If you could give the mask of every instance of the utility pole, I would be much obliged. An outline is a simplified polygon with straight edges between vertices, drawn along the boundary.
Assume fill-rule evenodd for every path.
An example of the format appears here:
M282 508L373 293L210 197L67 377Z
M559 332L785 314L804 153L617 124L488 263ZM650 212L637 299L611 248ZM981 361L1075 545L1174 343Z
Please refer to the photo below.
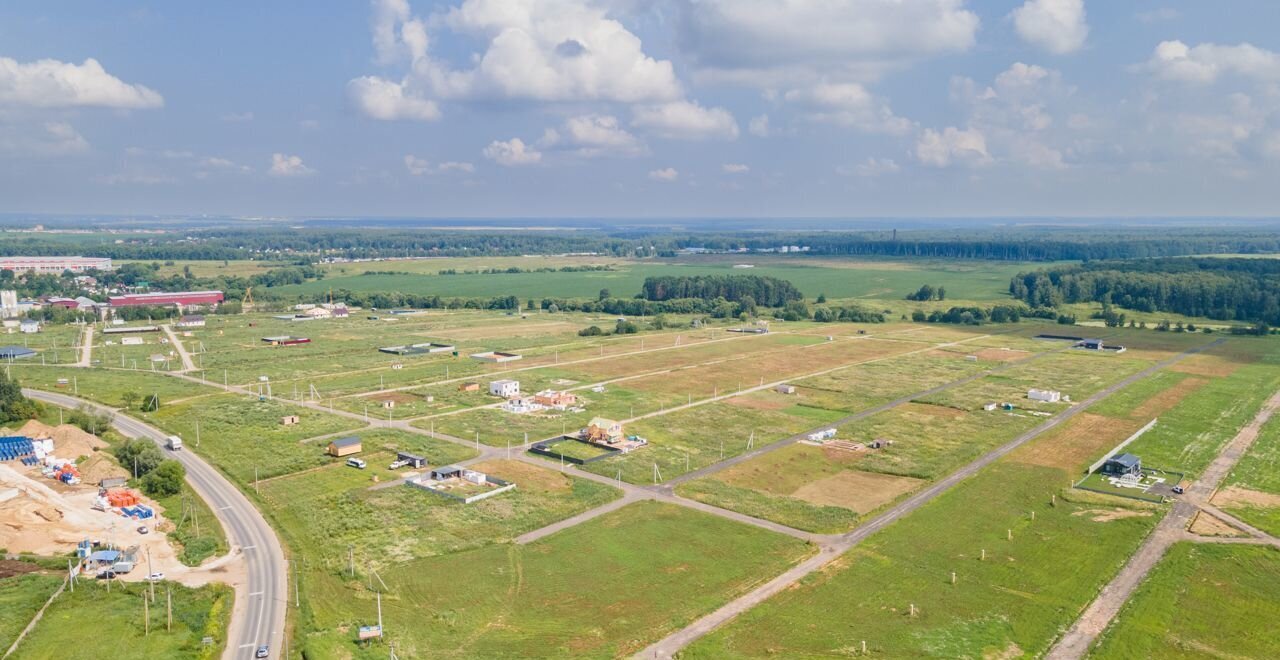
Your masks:
M149 600L144 597L144 636L149 636Z

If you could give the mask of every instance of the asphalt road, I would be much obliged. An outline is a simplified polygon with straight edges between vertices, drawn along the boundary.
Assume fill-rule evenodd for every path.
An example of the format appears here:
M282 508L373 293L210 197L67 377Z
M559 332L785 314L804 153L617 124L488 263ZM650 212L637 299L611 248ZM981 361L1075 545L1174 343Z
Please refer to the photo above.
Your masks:
M273 657L279 657L282 648L288 593L286 562L278 538L263 516L245 496L217 470L189 450L172 452L164 448L165 453L180 461L186 469L188 482L208 504L223 525L233 552L242 552L246 564L247 582L238 588L224 658L251 658L257 646L269 643ZM98 404L64 394L25 389L24 394L30 398L68 408L84 406L113 415L113 425L126 437L152 439L163 448L167 434L145 423Z

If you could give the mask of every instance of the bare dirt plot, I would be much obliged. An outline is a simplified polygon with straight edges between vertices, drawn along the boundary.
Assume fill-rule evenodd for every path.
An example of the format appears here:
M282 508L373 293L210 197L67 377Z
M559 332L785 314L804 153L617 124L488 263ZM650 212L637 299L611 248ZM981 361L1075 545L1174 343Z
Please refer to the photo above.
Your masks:
M972 354L983 360L988 360L1002 362L1014 361L1023 359L1030 356L1031 352L1013 349L993 348L985 348Z
M39 566L26 562L7 560L0 560L0 579L7 578L28 573L35 572L40 570Z
M1230 486L1219 491L1212 499L1214 505L1225 508L1242 507L1275 508L1280 507L1280 495L1248 489L1237 486Z
M1202 536L1215 537L1242 537L1247 535L1207 512L1199 511L1196 515L1188 529L1191 533Z
M1021 447L1010 456L1010 460L1033 465L1061 468L1072 471L1086 466L1099 455L1118 444L1142 427L1142 422L1131 420L1121 420L1084 412L1053 430L1038 441Z
M924 480L851 470L846 470L807 484L790 494L794 497L818 505L829 505L847 508L861 514L872 511L916 489Z
M419 397L402 392L388 392L369 395L364 398L374 401L383 402L390 401L399 404L404 404L414 402L420 400Z
M1148 399L1132 411L1129 417L1143 420L1150 419L1172 408L1190 394L1209 382L1206 378L1186 378L1173 386Z
M1216 355L1201 354L1189 357L1170 367L1171 371L1209 377L1223 377L1228 376L1235 372L1243 364L1228 358Z
M1104 523L1128 518L1143 517L1150 517L1153 513L1149 511L1115 508L1117 509L1086 509L1073 512L1072 516L1082 517L1087 516L1093 522L1097 522Z

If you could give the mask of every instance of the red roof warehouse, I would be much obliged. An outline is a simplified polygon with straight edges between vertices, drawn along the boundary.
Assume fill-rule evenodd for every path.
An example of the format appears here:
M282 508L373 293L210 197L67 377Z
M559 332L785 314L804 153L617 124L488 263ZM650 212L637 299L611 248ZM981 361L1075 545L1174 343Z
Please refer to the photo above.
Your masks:
M200 291L198 292L164 292L122 295L109 297L109 304L114 307L168 305L192 306L203 305L215 305L224 302L224 294L220 291Z

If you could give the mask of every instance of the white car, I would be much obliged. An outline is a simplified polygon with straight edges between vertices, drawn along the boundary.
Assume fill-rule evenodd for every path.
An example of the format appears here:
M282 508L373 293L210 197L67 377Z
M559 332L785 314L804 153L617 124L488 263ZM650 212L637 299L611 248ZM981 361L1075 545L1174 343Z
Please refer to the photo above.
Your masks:
M159 582L165 580L165 574L162 572L156 572L150 574L147 578L148 581L153 582Z

